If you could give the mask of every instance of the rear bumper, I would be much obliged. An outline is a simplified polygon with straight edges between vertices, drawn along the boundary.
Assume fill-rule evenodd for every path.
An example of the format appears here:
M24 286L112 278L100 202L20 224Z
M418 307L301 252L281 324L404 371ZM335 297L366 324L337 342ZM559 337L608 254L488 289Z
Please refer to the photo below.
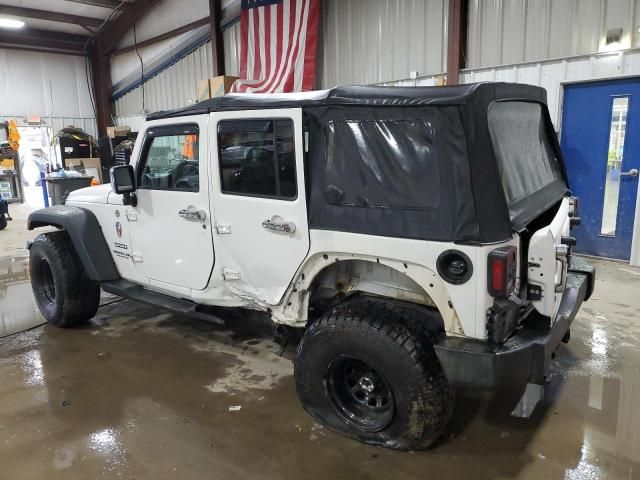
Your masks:
M497 388L522 385L526 383L544 384L552 355L567 332L583 301L587 300L593 291L596 270L580 257L571 257L564 291L555 322L551 327L543 328L526 325L520 329L503 345L497 349L493 348L485 341L456 337L446 337L433 346L450 383L456 386L467 386L491 388Z

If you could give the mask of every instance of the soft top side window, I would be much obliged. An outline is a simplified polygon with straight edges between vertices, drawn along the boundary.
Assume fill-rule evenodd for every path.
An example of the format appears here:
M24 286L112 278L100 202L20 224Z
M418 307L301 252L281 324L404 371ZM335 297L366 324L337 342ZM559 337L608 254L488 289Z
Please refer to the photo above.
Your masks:
M218 125L218 138L221 191L226 194L240 195L294 200L297 196L294 126L292 119L243 119L241 120L221 120Z
M430 118L402 119L383 120L354 120L330 121L326 127L327 143L327 158L324 176L324 195L326 202L333 205L372 208L387 208L429 210L439 207L441 196L441 186L435 124Z
M141 157L142 162L138 170L138 189L195 192L199 192L199 130L197 125L193 124L186 125L175 125L152 128L147 131Z

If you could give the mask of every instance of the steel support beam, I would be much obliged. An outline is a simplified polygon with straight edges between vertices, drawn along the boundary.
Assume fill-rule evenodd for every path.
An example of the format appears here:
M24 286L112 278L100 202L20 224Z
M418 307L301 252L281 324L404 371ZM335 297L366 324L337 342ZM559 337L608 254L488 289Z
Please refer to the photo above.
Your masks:
M126 2L121 8L120 6L121 2L118 0L67 0L65 1L76 3L95 6L107 8L112 9L120 9L126 7Z
M124 36L159 0L138 0L134 3L128 3L119 16L114 20L105 25L98 35L98 44L101 55L111 55L114 51L118 43Z
M467 41L468 17L468 0L449 0L448 19L447 69L447 85L454 85L459 83L459 75L460 69L464 68L466 63Z
M209 17L201 19L170 31L137 43L137 48L142 48L182 34L203 26L205 25L209 25L210 21ZM136 45L132 45L114 51L112 54L114 56L136 50Z
M221 27L222 11L222 0L209 0L210 18L209 16L211 32L212 56L214 72L214 76L225 75L224 47L223 42L223 36Z
M15 48L20 48L41 51L51 51L84 55L85 51L84 46L90 37L81 35L70 34L45 30L33 29L26 27L20 30L0 30L0 45Z
M90 50L90 55L92 79L93 88L95 100L96 118L97 127L99 136L106 134L107 127L112 125L110 100L111 84L110 77L111 79L110 64L109 57L101 54L95 46Z
M159 0L138 0L134 3L128 3L124 5L120 14L113 20L105 25L97 34L96 41L91 50L91 62L96 112L96 118L99 136L106 134L106 128L112 124L112 118L110 101L111 93L111 82L110 59L118 43L129 30L156 4Z
M44 20L61 23L74 24L82 26L93 27L97 28L101 26L103 22L101 19L81 16L58 12L54 12L14 6L0 5L0 15L5 16L11 16Z

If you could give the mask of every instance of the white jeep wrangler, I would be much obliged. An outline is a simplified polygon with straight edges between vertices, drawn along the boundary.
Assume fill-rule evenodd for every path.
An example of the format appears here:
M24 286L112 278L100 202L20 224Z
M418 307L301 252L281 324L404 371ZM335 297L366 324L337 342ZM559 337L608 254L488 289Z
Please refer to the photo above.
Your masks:
M594 287L594 270L571 252L570 228L579 223L577 199L570 196L562 157L548 113L544 89L527 85L487 83L448 87L342 87L304 94L228 95L179 110L150 115L140 133L130 165L112 168L111 184L72 192L65 204L31 213L28 229L55 225L61 231L39 235L30 247L30 269L35 298L46 320L62 328L85 324L97 311L101 286L105 291L204 319L211 306L242 307L266 311L276 325L305 329L294 364L297 391L306 411L333 430L368 443L401 449L424 449L440 435L452 413L454 386L499 387L544 383L550 359L560 342L568 340L570 323Z

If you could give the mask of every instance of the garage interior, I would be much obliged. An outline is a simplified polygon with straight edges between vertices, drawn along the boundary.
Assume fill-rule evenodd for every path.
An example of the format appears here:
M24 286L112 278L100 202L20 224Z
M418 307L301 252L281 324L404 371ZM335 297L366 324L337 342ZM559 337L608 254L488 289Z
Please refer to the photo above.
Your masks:
M438 86L488 81L532 84L546 88L549 112L562 149L572 192L581 198L582 227L576 229L577 251L597 269L595 292L572 323L570 343L559 345L542 399L527 419L512 414L524 390L484 391L457 389L453 417L441 438L428 451L400 452L366 445L341 437L313 420L298 403L293 375L296 342L278 345L267 317L247 310L219 311L225 325L190 319L102 292L100 311L87 326L65 331L46 324L35 304L29 278L27 243L43 230L27 231L27 217L32 211L63 202L70 189L109 182L109 168L127 164L147 114L189 106L230 91L236 78L246 75L242 45L242 12L252 1L228 0L0 0L0 190L12 217L0 237L0 478L294 478L413 478L640 479L640 229L638 178L640 152L634 144L640 111L640 43L640 0L538 1L483 2L479 0L320 0L312 89L327 89L337 85ZM55 171L73 172L60 179Z

